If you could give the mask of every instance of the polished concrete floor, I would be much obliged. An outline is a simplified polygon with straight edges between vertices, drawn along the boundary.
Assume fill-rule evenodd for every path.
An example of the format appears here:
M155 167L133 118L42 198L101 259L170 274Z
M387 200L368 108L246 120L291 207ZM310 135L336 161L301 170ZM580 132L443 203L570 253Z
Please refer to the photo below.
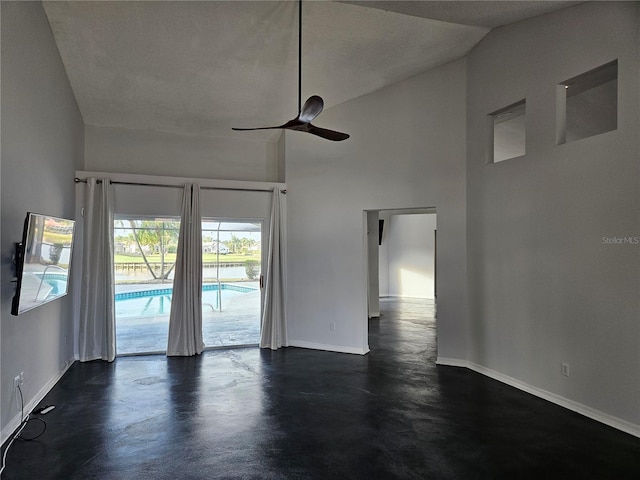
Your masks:
M361 356L291 348L273 352L256 348L210 351L191 359L150 356L119 358L114 362L75 363L41 404L55 404L57 408L44 417L48 428L43 436L33 442L17 441L9 452L3 479L444 479L640 479L640 440L466 369L436 366L434 306L423 301L384 299L382 303L383 318L370 321L370 354Z

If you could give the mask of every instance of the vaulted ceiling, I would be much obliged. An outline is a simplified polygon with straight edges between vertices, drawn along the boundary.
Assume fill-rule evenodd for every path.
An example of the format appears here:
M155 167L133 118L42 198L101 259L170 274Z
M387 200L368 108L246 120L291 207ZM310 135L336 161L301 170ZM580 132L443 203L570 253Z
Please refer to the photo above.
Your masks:
M298 105L298 1L104 1L44 1L45 10L86 125L158 131L187 135L223 137L263 141L277 139L277 134L266 132L233 132L230 127L248 127L278 124L296 116ZM371 92L462 57L493 28L579 3L564 1L349 1L309 1L303 3L303 100L314 93L323 96L326 108Z

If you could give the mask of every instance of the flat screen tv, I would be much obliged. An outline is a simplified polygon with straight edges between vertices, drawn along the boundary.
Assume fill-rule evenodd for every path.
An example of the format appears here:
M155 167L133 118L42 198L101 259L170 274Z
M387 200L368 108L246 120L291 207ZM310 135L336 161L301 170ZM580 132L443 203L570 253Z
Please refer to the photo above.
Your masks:
M12 304L11 314L18 315L68 294L69 276L73 244L75 221L61 218L29 212L26 217L23 231L22 242L16 245L16 262L17 284L16 292Z

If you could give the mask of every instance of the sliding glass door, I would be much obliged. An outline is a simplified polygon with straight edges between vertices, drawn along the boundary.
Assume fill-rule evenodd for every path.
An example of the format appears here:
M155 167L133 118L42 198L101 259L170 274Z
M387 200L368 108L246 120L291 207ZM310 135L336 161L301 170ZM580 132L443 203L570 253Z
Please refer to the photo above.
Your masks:
M116 332L116 353L122 355L165 352L167 347L169 319L173 289L173 282L180 223L180 218L149 218L117 216L114 223L114 253ZM205 347L214 348L259 344L260 336L260 318L261 296L260 286L262 259L262 223L258 221L245 221L204 219L202 223L203 293L203 336Z
M258 345L260 338L260 314L261 298L260 285L262 258L262 223L258 221L250 221L203 219L202 227L203 243L203 336L205 347L224 347L246 345Z
M114 224L114 267L116 323L116 350L118 355L160 352L167 351L168 326L180 222L180 218L138 218L116 217Z

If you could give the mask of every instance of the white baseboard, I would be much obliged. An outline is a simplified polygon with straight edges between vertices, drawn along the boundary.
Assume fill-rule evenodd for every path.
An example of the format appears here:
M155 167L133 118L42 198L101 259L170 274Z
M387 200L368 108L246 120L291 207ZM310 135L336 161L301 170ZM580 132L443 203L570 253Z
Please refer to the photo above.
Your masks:
M532 386L514 378L500 373L480 365L464 360L442 357L437 357L436 364L445 366L464 367L533 395L607 425L637 437L640 437L640 426L619 418L602 412L582 404L537 387Z
M25 416L33 410L42 400L62 377L74 362L75 358L66 362L64 369L48 381L29 402L24 405ZM0 444L3 445L18 428L22 421L21 412L18 412L0 432Z
M465 360L461 360L453 358L445 357L437 357L436 362L437 365L449 366L458 367L469 368L469 363Z
M368 346L364 349L360 348L340 346L334 345L322 344L310 342L294 340L289 340L289 346L296 347L328 351L340 353L344 353L364 355L369 352Z

